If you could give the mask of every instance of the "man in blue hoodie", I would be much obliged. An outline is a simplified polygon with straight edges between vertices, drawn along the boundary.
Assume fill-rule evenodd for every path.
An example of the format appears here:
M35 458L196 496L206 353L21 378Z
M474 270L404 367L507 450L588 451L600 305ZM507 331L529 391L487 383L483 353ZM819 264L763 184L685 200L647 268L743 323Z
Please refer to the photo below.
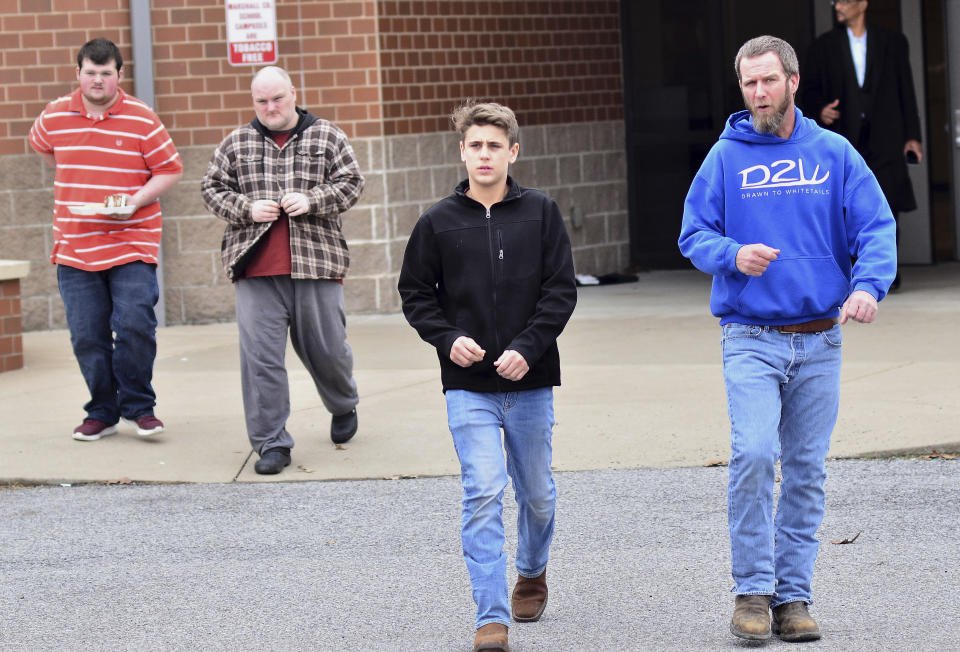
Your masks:
M808 611L814 565L819 545L815 535L824 514L824 464L838 411L841 358L841 325L849 320L870 324L896 273L895 223L879 185L863 159L845 138L818 126L793 106L800 75L794 48L777 37L761 36L742 45L734 64L747 110L733 114L691 184L685 203L679 248L699 269L713 275L710 307L722 327L722 359L731 428L728 509L735 605L730 631L741 639L766 640L774 633L787 641L819 639L819 627ZM782 479L776 517L772 519L776 460L780 458Z

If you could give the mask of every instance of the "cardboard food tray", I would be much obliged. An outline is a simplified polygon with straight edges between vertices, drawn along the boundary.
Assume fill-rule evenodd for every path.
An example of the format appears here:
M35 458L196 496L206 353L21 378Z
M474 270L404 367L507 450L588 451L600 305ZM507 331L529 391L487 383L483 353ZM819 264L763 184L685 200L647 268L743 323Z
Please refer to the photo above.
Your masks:
M75 215L87 216L98 215L113 217L126 217L131 215L134 211L136 207L130 206L107 207L101 204L85 204L83 205L72 205L68 207L70 212Z

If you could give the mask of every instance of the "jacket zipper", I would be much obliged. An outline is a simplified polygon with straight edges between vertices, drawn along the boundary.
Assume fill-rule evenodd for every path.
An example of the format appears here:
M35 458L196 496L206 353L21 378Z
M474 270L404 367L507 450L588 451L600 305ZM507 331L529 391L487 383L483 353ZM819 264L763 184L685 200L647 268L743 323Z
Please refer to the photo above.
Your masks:
M488 232L488 241L490 250L493 304L492 307L493 316L494 332L497 349L494 355L498 357L502 351L497 324L497 273L496 266L494 262L494 248L490 207L485 209L485 217L487 222ZM501 245L499 257L502 261L502 237L499 231L497 235L501 237ZM501 382L498 380L498 387Z

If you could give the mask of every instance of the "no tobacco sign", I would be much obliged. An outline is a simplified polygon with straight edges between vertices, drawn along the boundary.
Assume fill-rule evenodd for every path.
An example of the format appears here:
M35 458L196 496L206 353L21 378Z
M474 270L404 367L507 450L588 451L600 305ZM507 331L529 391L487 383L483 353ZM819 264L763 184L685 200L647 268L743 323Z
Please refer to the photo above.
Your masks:
M226 17L228 56L230 65L259 65L274 64L278 61L276 28L276 0L226 0Z

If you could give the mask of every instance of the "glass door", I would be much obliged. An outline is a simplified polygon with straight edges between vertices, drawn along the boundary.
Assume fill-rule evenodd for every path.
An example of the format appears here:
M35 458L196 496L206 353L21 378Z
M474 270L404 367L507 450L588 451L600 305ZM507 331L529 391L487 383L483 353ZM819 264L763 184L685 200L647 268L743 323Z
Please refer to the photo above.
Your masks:
M780 0L774 4L766 0L660 0L648 2L621 1L621 28L623 43L624 92L631 258L631 265L638 270L689 267L677 248L684 199L691 180L720 133L729 114L744 108L732 63L738 49L748 38L771 33L789 41L802 54L813 37L813 9L809 0Z

